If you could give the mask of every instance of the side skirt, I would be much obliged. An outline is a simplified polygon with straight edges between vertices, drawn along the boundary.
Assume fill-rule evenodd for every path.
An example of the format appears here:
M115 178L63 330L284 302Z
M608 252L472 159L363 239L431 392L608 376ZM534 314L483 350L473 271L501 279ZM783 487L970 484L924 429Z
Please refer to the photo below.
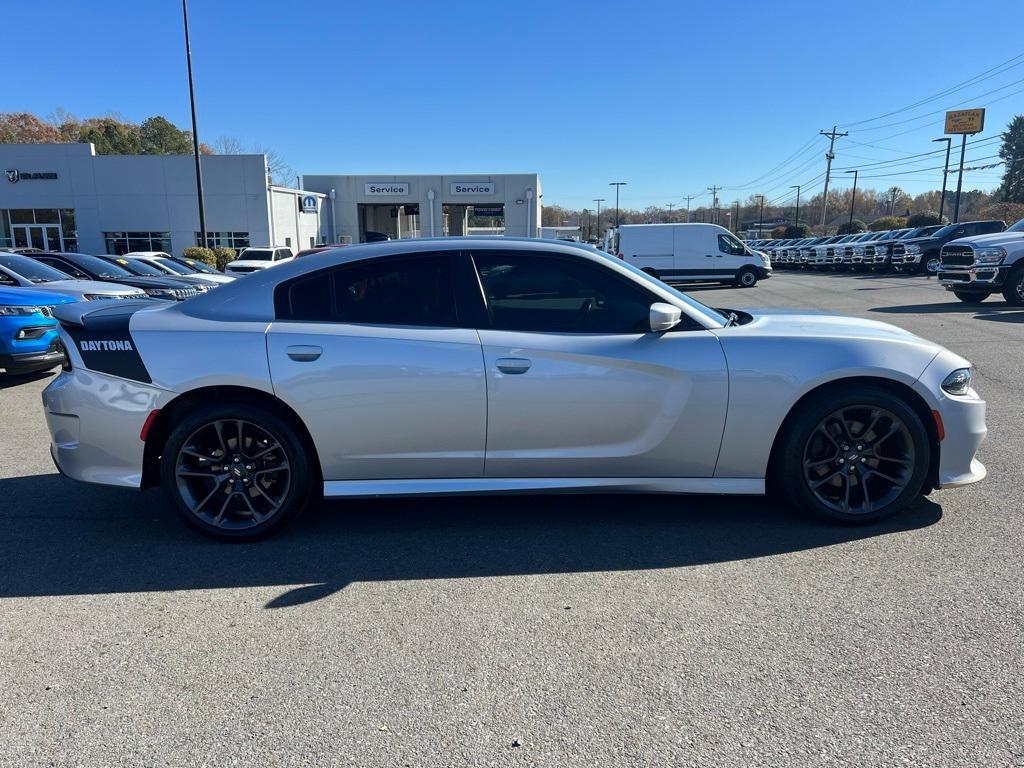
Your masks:
M643 493L751 495L763 495L766 491L764 478L451 478L439 479L353 480L325 481L324 486L324 498L344 498L372 496L477 495L521 493Z

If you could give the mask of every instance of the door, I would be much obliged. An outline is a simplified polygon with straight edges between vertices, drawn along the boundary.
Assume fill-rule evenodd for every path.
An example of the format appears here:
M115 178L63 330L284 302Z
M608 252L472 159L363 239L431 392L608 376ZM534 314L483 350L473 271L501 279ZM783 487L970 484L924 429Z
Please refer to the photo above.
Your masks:
M59 251L63 250L60 225L44 225L26 224L24 225L12 225L14 247L35 248L46 251Z
M394 478L472 478L483 474L486 421L486 392L482 356L476 330L462 326L454 298L453 256L435 252L343 265L297 277L277 288L276 317L267 334L267 351L274 392L300 415L316 443L325 481Z
M728 392L724 355L716 337L685 317L679 329L660 334L648 331L650 305L660 299L619 273L581 257L483 250L472 254L485 298L489 327L480 330L488 386L487 477L708 477L713 474L724 425Z
M673 226L630 227L620 230L619 245L625 259L637 267L661 276L672 273L675 267L673 251Z
M715 235L716 243L716 256L714 260L716 263L717 275L721 276L734 277L742 267L750 264L750 258L745 247L740 240L730 233L719 233Z

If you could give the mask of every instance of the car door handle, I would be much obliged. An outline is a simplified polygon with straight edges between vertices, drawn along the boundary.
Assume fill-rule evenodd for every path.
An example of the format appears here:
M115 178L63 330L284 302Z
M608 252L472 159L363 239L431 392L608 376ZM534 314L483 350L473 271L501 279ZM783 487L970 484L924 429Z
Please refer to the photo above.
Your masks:
M499 358L496 362L496 366L499 371L508 374L521 374L527 372L530 368L532 364L530 360L522 358Z
M314 361L318 359L321 355L323 350L320 346L308 345L291 345L286 348L287 356L295 361L303 362Z
M710 258L712 257L712 254L706 254L705 257Z

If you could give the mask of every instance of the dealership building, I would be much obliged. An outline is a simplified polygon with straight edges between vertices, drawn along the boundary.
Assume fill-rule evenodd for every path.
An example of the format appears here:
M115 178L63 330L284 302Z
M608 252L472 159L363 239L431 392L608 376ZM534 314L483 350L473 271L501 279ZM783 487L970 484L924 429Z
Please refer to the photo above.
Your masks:
M204 155L201 159L206 224L210 245L235 248L271 245L299 250L323 242L362 242L368 239L477 234L538 236L540 218L540 184L537 174L471 175L304 175L301 190L271 183L264 154L247 155ZM160 250L178 254L185 248L201 243L193 155L97 155L91 143L0 145L0 167L6 174L0 181L0 247L36 247L42 249L116 254L141 250Z

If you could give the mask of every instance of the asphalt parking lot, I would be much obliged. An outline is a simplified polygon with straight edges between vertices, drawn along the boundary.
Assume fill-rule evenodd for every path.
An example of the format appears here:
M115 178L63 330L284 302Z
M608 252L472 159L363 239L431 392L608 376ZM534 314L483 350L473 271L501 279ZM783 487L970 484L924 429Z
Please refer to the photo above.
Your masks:
M0 762L4 765L350 765L354 766L783 765L1024 765L1024 568L1024 485L1024 311L992 299L977 308L960 304L928 278L782 273L750 290L705 288L692 293L713 306L815 307L891 322L944 344L976 364L976 386L989 403L989 437L980 454L991 476L978 486L935 493L898 519L865 528L834 527L803 518L765 500L636 496L523 497L359 502L324 506L273 540L253 545L218 545L184 529L158 490L141 493L77 484L59 477L50 462L39 396L51 375L0 383Z

